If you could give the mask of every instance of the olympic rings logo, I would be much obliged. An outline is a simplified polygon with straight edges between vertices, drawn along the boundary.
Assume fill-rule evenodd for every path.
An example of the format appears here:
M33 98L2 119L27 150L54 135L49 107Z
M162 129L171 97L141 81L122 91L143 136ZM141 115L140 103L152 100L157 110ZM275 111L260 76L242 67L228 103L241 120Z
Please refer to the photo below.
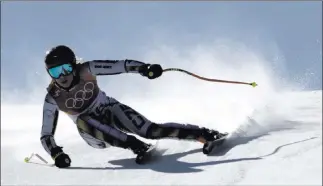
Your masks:
M83 90L81 90L77 91L74 95L74 98L70 98L66 100L65 104L66 108L72 109L71 108L77 109L81 108L84 104L84 102L91 99L94 93L93 92L95 86L94 85L92 82L89 82L84 85Z

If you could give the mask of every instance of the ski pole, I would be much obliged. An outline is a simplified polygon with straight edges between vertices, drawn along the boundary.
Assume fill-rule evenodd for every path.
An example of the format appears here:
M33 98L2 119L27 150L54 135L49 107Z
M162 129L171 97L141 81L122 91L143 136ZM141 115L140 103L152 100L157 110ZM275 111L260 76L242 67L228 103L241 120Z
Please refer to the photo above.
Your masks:
M48 164L48 162L42 157L38 154L36 153L32 153L30 157L25 157L24 161L27 163L29 163L32 157L33 158L35 156L39 159L46 164Z
M217 79L213 79L207 78L200 76L188 71L182 69L176 68L166 68L168 69L164 69L163 72L176 71L185 73L199 79L212 82L228 83L237 84L242 84L251 85L252 87L256 87L257 85L257 83L255 82L247 83L249 82L233 81L223 80Z

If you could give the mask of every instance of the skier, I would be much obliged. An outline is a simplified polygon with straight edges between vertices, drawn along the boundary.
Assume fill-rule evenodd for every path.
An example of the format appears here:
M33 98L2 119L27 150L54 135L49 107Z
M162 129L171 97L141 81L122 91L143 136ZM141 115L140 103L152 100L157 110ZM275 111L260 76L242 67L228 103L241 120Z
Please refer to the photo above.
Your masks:
M54 136L60 111L65 112L73 121L76 125L79 133L86 143L92 147L102 149L111 146L132 150L137 156L145 153L151 145L144 142L135 137L133 134L149 139L171 138L175 139L194 140L203 143L205 148L208 143L224 135L217 131L199 127L194 125L172 123L158 124L151 121L133 109L111 97L107 96L98 86L96 76L103 75L112 75L124 73L136 73L141 75L150 79L154 79L162 75L162 69L160 65L156 64L146 64L139 61L126 59L124 60L95 60L82 63L77 63L76 57L73 51L68 46L60 45L51 49L47 54L45 58L46 69L52 80L47 89L43 107L43 119L40 139L43 147L55 162L55 167L62 168L69 167L71 163L71 159L54 140Z

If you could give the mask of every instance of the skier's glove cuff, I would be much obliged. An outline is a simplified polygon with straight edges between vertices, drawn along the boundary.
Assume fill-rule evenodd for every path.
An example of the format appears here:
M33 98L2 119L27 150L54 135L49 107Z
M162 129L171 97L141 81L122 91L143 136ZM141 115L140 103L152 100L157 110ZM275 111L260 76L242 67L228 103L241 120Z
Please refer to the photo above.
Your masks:
M150 79L154 79L160 77L162 75L163 71L162 67L158 64L152 64L154 65L147 64L143 64L145 65L140 66L138 71L141 75L149 78Z

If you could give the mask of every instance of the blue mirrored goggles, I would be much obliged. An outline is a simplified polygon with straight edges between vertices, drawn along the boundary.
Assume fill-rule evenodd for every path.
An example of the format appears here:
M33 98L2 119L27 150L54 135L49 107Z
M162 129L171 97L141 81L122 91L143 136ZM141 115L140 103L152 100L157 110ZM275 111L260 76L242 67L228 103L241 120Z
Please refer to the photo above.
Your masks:
M57 79L61 76L65 76L71 74L73 72L73 68L71 64L65 64L61 65L48 69L48 71L51 77Z

